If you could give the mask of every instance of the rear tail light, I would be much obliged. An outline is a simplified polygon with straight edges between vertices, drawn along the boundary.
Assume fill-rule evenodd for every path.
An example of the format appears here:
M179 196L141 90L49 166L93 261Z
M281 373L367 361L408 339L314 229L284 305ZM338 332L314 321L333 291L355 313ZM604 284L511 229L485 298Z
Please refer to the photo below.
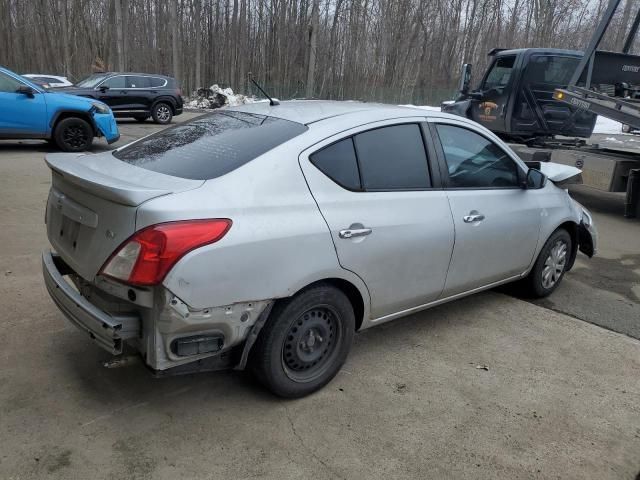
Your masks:
M189 252L200 247L217 242L226 234L232 224L231 219L207 219L172 222L152 225L137 232L116 250L101 269L101 273L107 276L131 285L148 286L159 284L177 261Z
M182 96L182 92L181 88L177 88L176 91L177 96L181 97Z

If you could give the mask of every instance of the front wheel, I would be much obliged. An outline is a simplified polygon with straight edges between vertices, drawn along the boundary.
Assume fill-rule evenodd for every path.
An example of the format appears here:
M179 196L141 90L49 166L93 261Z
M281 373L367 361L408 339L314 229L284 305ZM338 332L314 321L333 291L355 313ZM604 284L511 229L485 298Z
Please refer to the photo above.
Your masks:
M531 297L540 298L550 295L559 285L566 271L572 250L572 242L571 237L567 231L563 229L558 229L549 238L543 247L532 270L522 284L524 294Z
M349 352L355 329L355 318L351 303L343 292L329 284L321 284L303 291L291 299L283 301L275 306L256 343L251 355L251 368L259 381L276 395L289 398L295 398L307 395L323 387L336 375L345 361Z
M53 135L56 145L62 150L68 152L79 152L89 149L93 141L93 134L92 127L83 119L75 117L62 119L56 126Z
M162 124L168 124L172 121L173 113L171 107L167 103L159 102L153 107L152 112L152 116L155 123Z

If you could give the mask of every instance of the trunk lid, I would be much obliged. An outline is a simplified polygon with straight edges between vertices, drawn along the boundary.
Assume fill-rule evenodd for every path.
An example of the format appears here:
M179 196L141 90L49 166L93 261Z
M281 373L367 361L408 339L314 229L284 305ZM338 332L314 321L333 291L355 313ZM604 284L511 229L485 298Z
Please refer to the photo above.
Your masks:
M52 246L71 268L90 282L116 248L136 231L136 213L139 205L151 199L200 187L205 181L183 179L146 170L118 160L109 151L101 154L72 154L58 153L46 155L45 161L52 171L52 184L49 194L46 212L47 235Z

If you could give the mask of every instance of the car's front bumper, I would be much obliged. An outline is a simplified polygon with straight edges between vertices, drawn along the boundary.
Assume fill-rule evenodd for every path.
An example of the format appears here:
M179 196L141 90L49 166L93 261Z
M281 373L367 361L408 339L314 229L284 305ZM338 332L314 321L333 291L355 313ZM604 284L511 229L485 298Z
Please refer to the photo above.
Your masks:
M139 337L141 325L140 318L135 314L111 315L101 310L91 303L67 282L63 277L73 273L69 266L64 262L60 256L49 251L45 251L42 255L42 262L43 274L46 287L52 299L69 320L77 327L86 332L101 347L113 354L122 354L124 340Z
M105 138L108 144L114 143L120 139L120 135L115 118L113 112L107 113L103 113L93 112L92 117L96 127L99 131Z

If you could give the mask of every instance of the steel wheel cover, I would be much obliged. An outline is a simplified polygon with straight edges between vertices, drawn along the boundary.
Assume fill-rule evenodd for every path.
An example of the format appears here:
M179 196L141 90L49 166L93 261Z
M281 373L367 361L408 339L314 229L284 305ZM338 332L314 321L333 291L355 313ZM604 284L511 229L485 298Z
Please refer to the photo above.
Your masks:
M323 374L332 364L342 343L342 321L336 311L330 305L320 305L309 309L292 322L286 334L281 355L283 369L289 378L298 382L306 382L314 380Z
M560 239L556 241L545 261L541 276L542 286L546 289L550 289L558 282L564 271L566 265L568 245L565 241Z

